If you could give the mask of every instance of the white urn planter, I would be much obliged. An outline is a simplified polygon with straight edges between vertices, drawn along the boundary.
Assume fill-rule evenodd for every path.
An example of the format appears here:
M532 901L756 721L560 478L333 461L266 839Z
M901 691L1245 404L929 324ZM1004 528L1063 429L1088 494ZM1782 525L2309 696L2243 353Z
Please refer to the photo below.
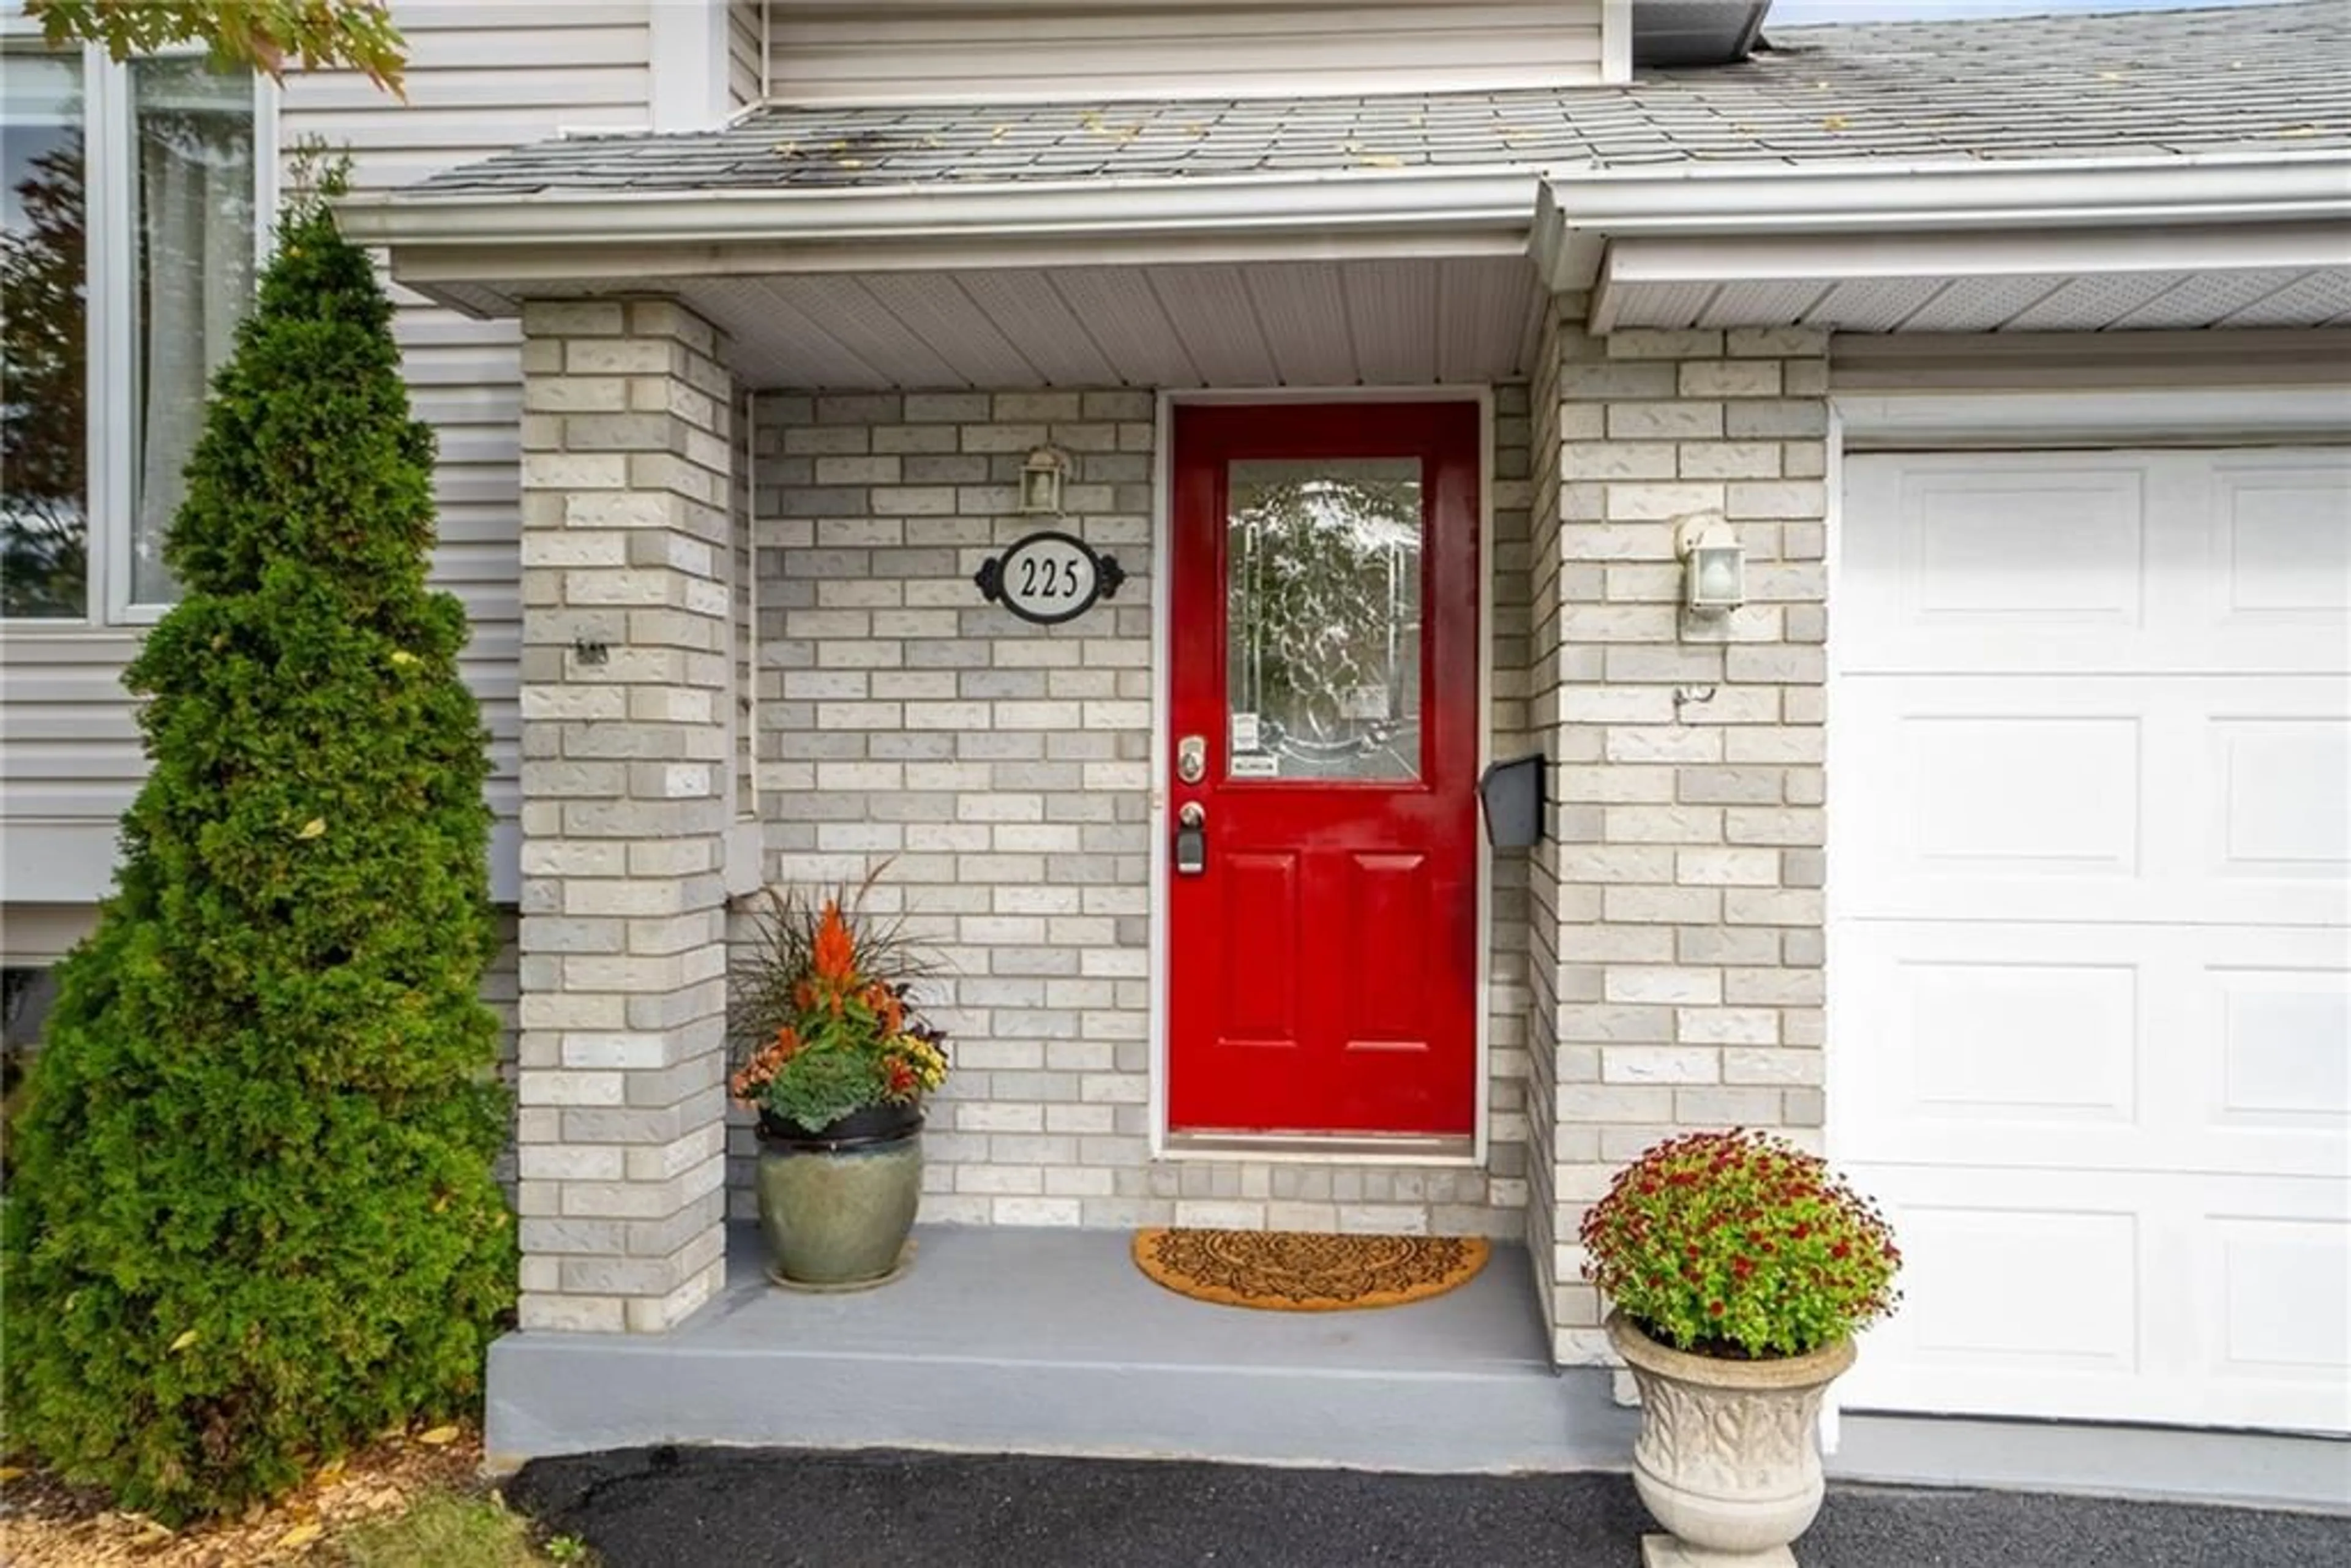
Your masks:
M1822 1503L1825 1483L1816 1441L1818 1413L1827 1386L1851 1365L1856 1353L1849 1339L1802 1356L1743 1361L1691 1354L1655 1342L1618 1313L1608 1319L1610 1340L1635 1376L1643 1415L1633 1469L1636 1490L1652 1516L1671 1534L1644 1537L1644 1568L1794 1568L1790 1544L1811 1526Z

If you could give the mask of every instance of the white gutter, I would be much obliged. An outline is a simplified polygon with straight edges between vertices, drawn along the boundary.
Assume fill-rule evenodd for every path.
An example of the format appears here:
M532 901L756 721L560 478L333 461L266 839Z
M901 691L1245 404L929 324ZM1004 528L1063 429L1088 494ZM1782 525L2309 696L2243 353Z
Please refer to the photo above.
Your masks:
M2106 160L1984 162L1685 164L1667 170L1537 169L1522 166L1336 170L1236 176L868 187L669 191L555 190L453 193L420 189L352 194L336 204L340 224L357 244L392 247L396 277L473 308L520 280L601 282L614 277L1006 264L1318 258L1354 256L1531 253L1552 289L1593 288L1611 239L1932 234L1961 230L2137 229L2351 217L2351 151L2324 150Z
M2168 158L1992 162L1683 165L1669 171L1552 171L1543 182L1531 245L1538 267L1554 290L1581 290L1593 286L1609 240L1656 236L1714 238L1761 235L1879 235L1974 229L2121 228L2332 220L2351 217L2351 150L2203 154Z
M1537 174L1531 168L1485 166L1152 180L1078 180L993 184L656 192L556 191L444 194L416 189L348 195L335 204L340 225L356 244L402 247L559 246L582 250L583 271L593 270L592 251L609 246L871 242L923 244L1032 238L1110 238L1168 235L1480 231L1524 235L1533 213Z

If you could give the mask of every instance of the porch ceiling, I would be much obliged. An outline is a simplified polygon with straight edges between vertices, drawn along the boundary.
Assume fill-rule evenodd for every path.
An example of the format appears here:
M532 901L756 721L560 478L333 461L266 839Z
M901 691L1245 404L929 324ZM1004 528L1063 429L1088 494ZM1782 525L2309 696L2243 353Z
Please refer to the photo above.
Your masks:
M1126 386L1135 388L1399 386L1504 382L1524 374L1540 325L1538 278L1527 259L1507 256L1302 261L633 277L626 291L672 293L703 314L731 339L730 367L754 386L855 390ZM619 292L610 280L597 284L535 283L528 292L545 297Z

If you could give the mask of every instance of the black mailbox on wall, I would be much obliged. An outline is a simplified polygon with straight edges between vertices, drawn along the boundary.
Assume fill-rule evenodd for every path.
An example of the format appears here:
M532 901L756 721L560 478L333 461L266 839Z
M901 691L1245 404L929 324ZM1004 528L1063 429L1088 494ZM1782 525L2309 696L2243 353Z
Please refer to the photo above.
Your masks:
M1543 754L1536 753L1488 766L1481 779L1479 789L1489 844L1499 849L1530 848L1540 841L1545 804Z

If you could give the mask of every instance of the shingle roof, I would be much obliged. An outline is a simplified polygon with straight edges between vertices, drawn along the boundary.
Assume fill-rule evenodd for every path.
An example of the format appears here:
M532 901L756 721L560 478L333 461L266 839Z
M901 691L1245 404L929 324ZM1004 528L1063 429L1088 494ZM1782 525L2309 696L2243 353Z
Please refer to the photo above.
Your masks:
M528 147L432 177L418 189L427 194L874 187L1099 179L1150 180L1315 170L1488 165L1637 167L1698 162L1793 162L1866 159L1928 161L2081 158L2351 146L2351 2L2304 0L2292 4L2180 11L1834 26L1773 30L1769 51L1737 66L1646 71L1632 84L1531 90L1277 100L1198 99L1090 105L764 108L716 131L573 139Z

